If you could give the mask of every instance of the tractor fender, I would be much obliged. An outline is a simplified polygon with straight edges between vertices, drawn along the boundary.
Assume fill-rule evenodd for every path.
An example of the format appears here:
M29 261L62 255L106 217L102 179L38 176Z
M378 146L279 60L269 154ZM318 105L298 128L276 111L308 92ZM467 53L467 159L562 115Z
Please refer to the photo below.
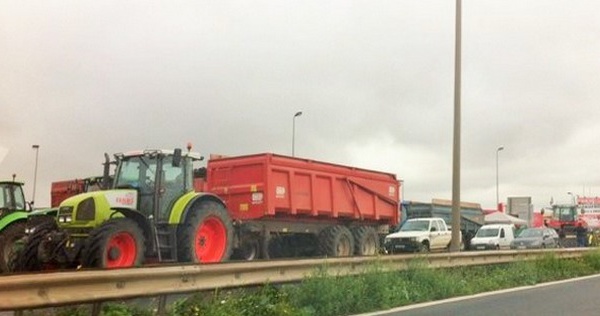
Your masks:
M204 201L213 201L218 203L222 205L226 208L225 203L216 195L211 193L201 192L189 192L177 200L174 205L172 209L171 213L169 217L169 224L179 224L185 221L185 219L189 216L189 212L193 209L192 206Z
M16 212L12 212L5 216L0 219L0 231L1 231L13 223L19 221L23 220L27 220L28 214L27 212L21 211L14 211Z

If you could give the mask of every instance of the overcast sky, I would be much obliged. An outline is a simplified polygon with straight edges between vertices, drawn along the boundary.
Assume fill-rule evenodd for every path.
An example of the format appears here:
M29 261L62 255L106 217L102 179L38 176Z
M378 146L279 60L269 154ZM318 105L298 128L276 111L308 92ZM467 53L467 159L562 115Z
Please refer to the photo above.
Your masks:
M268 152L291 155L293 113L304 111L296 120L295 156L394 173L405 182L405 199L429 202L433 198L451 198L452 170L455 0L326 1L318 0L286 1L14 1L0 0L0 178L9 179L14 172L25 185L27 200L32 198L35 158L34 144L40 144L36 194L36 206L49 205L51 181L101 175L103 154L139 149L184 147L189 140L197 153L235 155ZM568 190L580 195L600 196L600 0L463 0L462 135L462 201L478 202L488 209L496 204L496 148L505 146L499 154L499 191L501 201L510 196L531 196L536 209L548 204L550 198L566 200Z

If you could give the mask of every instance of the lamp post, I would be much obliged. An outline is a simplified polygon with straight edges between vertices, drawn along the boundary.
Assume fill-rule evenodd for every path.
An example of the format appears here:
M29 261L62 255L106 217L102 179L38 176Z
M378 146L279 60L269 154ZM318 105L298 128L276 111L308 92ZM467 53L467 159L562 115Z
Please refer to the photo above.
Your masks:
M496 153L496 202L497 210L500 210L499 205L499 167L498 162L499 152L505 149L503 148L505 147L501 146L497 148Z
M567 194L571 196L571 201L573 205L576 205L577 204L576 201L574 194L571 192L567 192Z
M33 192L31 203L33 205L34 205L36 190L37 175L38 165L38 159L39 149L39 145L32 145L32 150L33 148L36 152L35 166L34 173Z
M295 155L295 123L296 117L298 117L302 115L302 111L299 111L295 113L293 117L293 123L292 140L292 157L296 156Z
M460 237L460 203L461 199L460 194L461 172L460 168L461 136L461 59L462 55L461 51L462 15L462 0L456 0L455 17L455 45L454 98L454 113L453 144L452 179L452 226L456 228L452 230L452 235L450 249L451 253L460 251L461 238Z

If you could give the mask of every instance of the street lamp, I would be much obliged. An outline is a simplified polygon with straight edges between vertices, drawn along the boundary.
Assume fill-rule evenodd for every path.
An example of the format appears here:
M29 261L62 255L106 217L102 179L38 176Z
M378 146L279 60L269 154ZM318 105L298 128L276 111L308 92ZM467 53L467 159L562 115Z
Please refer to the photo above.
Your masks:
M567 194L571 196L571 201L573 205L576 205L577 204L576 201L574 194L571 192L567 192Z
M501 146L497 148L496 153L496 202L497 210L500 210L499 205L499 178L498 174L499 174L498 160L499 152L505 149L503 148L505 147Z
M456 228L452 230L452 235L450 249L451 253L460 251L461 238L460 237L460 203L461 199L460 194L461 172L460 168L461 136L461 62L462 52L461 54L462 41L461 37L462 29L462 0L456 0L455 25L455 45L454 98L454 114L452 170L452 226Z
M32 145L32 150L33 148L36 152L35 166L34 175L33 190L33 194L31 204L34 205L36 189L37 175L38 163L39 145Z
M296 117L298 117L302 115L302 111L299 111L295 113L293 117L293 124L292 141L292 157L296 156L295 155L295 121Z

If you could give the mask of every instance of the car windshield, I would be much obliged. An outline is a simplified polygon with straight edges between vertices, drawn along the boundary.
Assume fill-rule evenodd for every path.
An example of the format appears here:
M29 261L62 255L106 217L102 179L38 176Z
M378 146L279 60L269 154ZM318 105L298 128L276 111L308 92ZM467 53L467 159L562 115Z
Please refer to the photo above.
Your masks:
M497 228L482 228L484 229L479 229L477 233L476 232L476 237L494 237L498 236L499 232L499 229Z
M429 221L424 221L420 220L422 221L409 221L405 222L402 226L399 231L428 231L429 229Z
M521 232L518 237L521 238L542 237L542 230L536 229L526 229Z

